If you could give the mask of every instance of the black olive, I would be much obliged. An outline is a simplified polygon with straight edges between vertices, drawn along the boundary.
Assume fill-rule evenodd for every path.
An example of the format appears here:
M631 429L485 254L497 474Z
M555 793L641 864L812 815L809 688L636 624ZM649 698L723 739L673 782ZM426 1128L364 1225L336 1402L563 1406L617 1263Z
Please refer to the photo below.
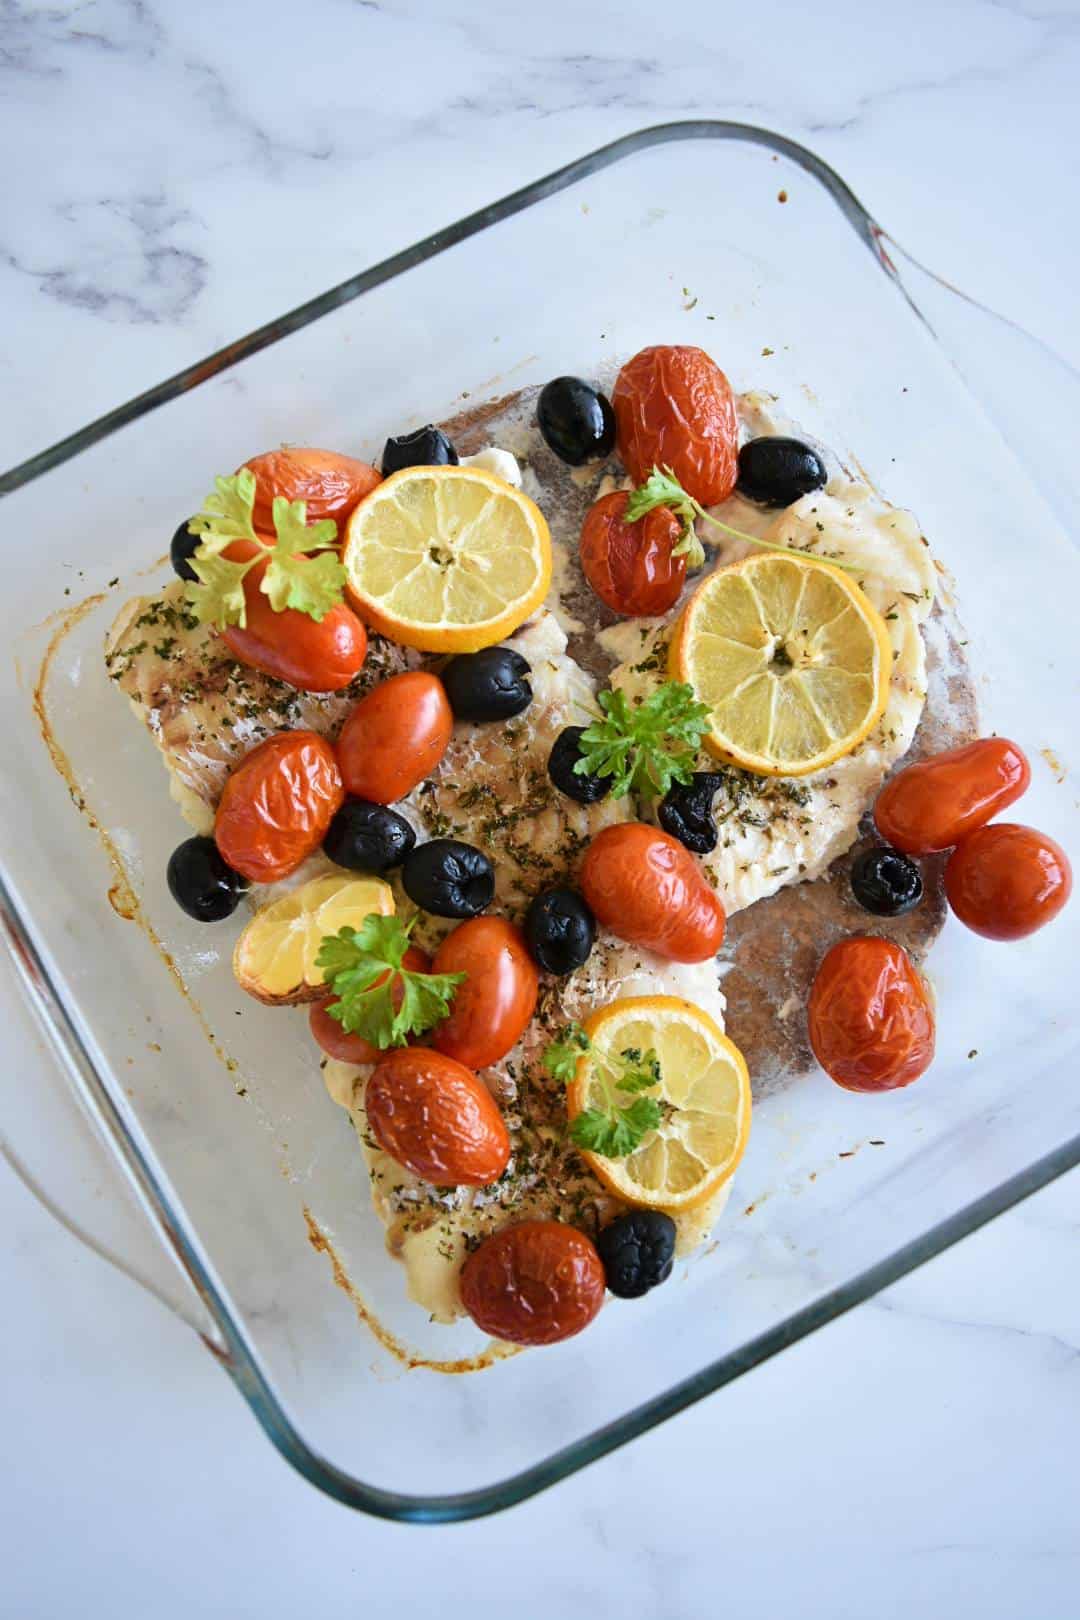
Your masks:
M408 434L388 438L382 454L381 469L384 476L408 467L425 466L458 465L458 453L447 436L441 429L429 424Z
M571 889L559 887L539 894L531 902L525 918L524 931L529 950L540 967L551 974L564 975L583 965L591 953L595 940L595 922L592 912L582 897Z
M711 772L696 772L689 783L672 785L659 807L658 820L663 830L678 839L691 851L698 854L708 853L716 847L718 835L712 812L713 801L724 780L723 774Z
M826 468L819 454L808 445L790 437L767 436L749 440L739 450L737 489L743 495L768 507L779 508L789 506L802 496L823 487L827 478Z
M616 433L615 417L609 399L581 379L565 375L548 382L541 391L537 404L537 419L541 434L552 451L564 462L576 466L609 455L614 448Z
M527 678L532 668L521 654L506 646L492 646L477 652L453 657L440 674L455 718L471 722L499 721L509 719L523 712L532 701L532 689Z
M607 1286L611 1293L622 1298L638 1298L668 1279L673 1269L676 1232L675 1221L669 1216L656 1210L638 1209L619 1216L600 1232L595 1244L604 1267Z
M851 869L852 892L858 904L875 915L889 917L901 915L913 909L922 899L923 884L919 868L906 855L887 847L882 846L869 849L857 858Z
M489 905L494 895L495 883L493 864L482 851L466 843L451 839L436 839L419 846L407 857L402 870L402 883L409 898L421 909L438 916L464 918L476 916Z
M190 565L190 559L202 541L203 536L190 533L188 527L189 520L185 520L175 531L170 546L170 558L173 569L180 578L187 581L198 582L199 577Z
M186 913L197 921L210 922L223 920L234 912L241 896L248 886L247 880L227 865L211 837L196 836L188 839L177 847L169 859L166 876L169 889L177 903Z
M567 727L558 736L549 755L548 764L549 776L556 787L569 797L582 804L591 804L603 799L611 790L612 778L575 772L574 767L580 758L579 743L585 727Z
M386 806L351 797L342 806L332 819L323 842L323 850L337 865L356 871L381 873L401 864L415 846L416 837L414 829L401 815Z

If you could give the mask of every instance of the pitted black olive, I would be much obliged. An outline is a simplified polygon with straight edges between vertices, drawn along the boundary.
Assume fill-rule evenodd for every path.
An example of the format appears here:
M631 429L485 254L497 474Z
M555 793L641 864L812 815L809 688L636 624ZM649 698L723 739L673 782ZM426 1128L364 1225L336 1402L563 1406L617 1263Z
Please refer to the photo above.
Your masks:
M457 918L473 917L484 911L494 897L495 881L493 864L482 851L466 843L451 839L436 839L415 848L404 862L401 877L407 895L418 907L434 915Z
M695 854L707 854L716 847L718 835L712 812L714 799L724 780L723 774L711 772L696 772L689 783L673 785L659 805L658 819L663 830L675 837Z
M923 883L918 866L905 855L889 847L879 846L866 851L855 860L851 872L851 884L854 897L861 906L875 915L889 917L901 915L913 909L923 897Z
M375 873L382 873L402 864L415 845L416 837L413 827L398 813L386 806L356 798L346 800L332 819L323 842L323 848L328 857L338 865L351 870Z
M541 969L556 975L564 975L583 965L591 953L595 940L595 918L584 900L576 891L559 887L537 895L529 905L524 924L524 931L528 948Z
M656 1210L638 1209L619 1216L600 1232L595 1244L604 1267L607 1288L618 1298L638 1298L668 1279L673 1269L676 1232L675 1223L670 1216Z
M575 466L610 455L615 443L616 425L612 406L606 397L580 378L565 376L551 380L542 390L537 401L537 420L542 436L555 455L568 464Z
M170 558L173 569L180 578L192 582L198 582L199 577L191 566L190 559L201 543L203 536L189 533L188 520L184 520L174 533L170 546Z
M531 671L530 665L520 653L506 646L493 646L474 653L455 656L443 669L440 676L456 719L474 722L507 720L523 712L532 701L532 688L527 678Z
M549 755L548 770L551 780L560 791L581 804L592 804L604 798L610 791L613 778L585 773L577 773L574 768L580 758L580 739L586 727L567 727L558 736Z
M168 862L166 876L169 890L179 906L191 917L200 922L222 921L234 912L241 896L248 887L248 881L226 864L212 837L195 836L186 840L175 849Z
M802 496L823 487L827 479L826 468L821 458L813 448L796 439L779 436L766 436L750 440L739 450L737 489L744 496L768 507L781 508L792 504Z
M459 460L458 454L448 437L441 429L429 424L408 434L388 438L382 454L381 469L384 476L408 467L423 466L457 465Z

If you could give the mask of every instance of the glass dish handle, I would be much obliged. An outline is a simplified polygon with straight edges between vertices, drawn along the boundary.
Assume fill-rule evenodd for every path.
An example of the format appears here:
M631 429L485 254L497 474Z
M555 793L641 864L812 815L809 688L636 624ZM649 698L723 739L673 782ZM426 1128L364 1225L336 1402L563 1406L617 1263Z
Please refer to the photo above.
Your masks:
M876 224L872 235L881 264L943 349L1010 448L1031 473L1067 533L1080 544L1077 513L1080 508L1080 466L1075 449L1076 422L1080 419L1080 374L1063 357L1019 325L974 300L916 260Z
M72 1107L72 1092L84 1102L77 1047L66 1042L49 1002L53 996L38 964L32 944L6 918L3 933L15 974L3 973L0 1006L7 1025L22 1023L17 1050L39 1055L37 1063L0 1065L0 1155L42 1206L85 1245L144 1288L194 1330L215 1354L224 1354L224 1346L194 1286L165 1241L159 1223L146 1208L137 1186L126 1175L102 1134L102 1126L88 1106Z

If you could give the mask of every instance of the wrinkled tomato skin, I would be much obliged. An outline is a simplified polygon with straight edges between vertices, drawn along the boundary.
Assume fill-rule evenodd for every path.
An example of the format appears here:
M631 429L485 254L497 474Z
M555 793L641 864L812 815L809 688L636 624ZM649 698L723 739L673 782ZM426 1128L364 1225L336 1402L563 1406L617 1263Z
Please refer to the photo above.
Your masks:
M892 941L867 935L843 939L824 956L812 987L808 1007L810 1044L820 1065L838 1085L855 1092L874 1093L908 1086L923 1074L933 1059L935 1044L935 1019L926 988L906 952Z
M384 681L358 702L346 721L336 746L343 778L348 794L382 804L391 804L404 797L433 771L445 752L453 730L453 715L443 684L433 675L417 671L395 675Z
M724 938L725 911L693 855L677 840L651 825L630 821L603 829L587 849L581 872L581 888L586 901L600 923L624 941L643 946L670 960L692 963L714 957Z
M490 1093L469 1069L444 1054L422 1047L406 1047L382 1054L365 1090L364 1105L369 1128L383 1150L418 1177L438 1186L486 1186L499 1179L510 1158L510 1143L506 1125Z
M369 464L335 452L312 448L293 447L276 450L252 458L244 465L255 474L256 488L253 520L256 530L273 535L272 505L274 497L306 501L306 521L310 525L327 517L338 523L340 539L344 521L363 497L381 482L381 474Z
M292 874L321 844L330 822L344 800L344 789L332 746L316 733L301 730L282 732L268 739L248 754L228 779L217 810L214 837L225 862L253 882L272 883Z
M460 1296L465 1309L482 1330L497 1339L528 1346L552 1344L579 1333L594 1320L604 1300L605 1282L602 1263L594 1245L582 1232L555 1221L537 1220L506 1227L490 1236L467 1257L460 1275Z
M377 1063L384 1054L383 1050L371 1044L362 1035L346 1033L341 1024L329 1015L328 1009L337 999L331 996L310 1004L309 1024L312 1035L320 1049L331 1058L348 1064L361 1065ZM431 971L430 959L419 947L409 946L405 953L402 966L408 971L426 973ZM392 1000L396 1011L400 1006L403 992L399 978L394 986ZM376 983L382 985L386 978L385 973Z
M671 555L681 536L682 524L667 507L656 508L634 523L625 523L624 516L629 497L626 491L616 491L597 500L586 515L578 549L583 570L596 595L616 613L631 616L658 616L668 611L679 598L686 575L686 557Z
M874 821L882 838L906 854L924 854L947 850L1012 804L1025 792L1031 779L1028 760L1019 746L1004 738L983 738L908 766L891 779L880 793L874 808Z
M727 499L733 493L738 473L738 427L733 394L726 376L702 349L690 346L654 346L640 351L621 369L611 398L617 425L617 449L635 484L645 480L654 466L669 466L688 493L707 507Z
M1006 942L1029 936L1054 919L1068 901L1072 888L1071 865L1065 852L1054 839L1031 828L1016 823L995 823L974 831L958 845L946 864L944 877L947 900L958 919L982 937Z
M247 626L229 626L220 633L224 642L239 661L300 690L320 693L340 691L349 685L363 666L367 648L367 635L364 626L351 609L343 604L330 609L320 622L290 607L276 613L260 586L267 565L258 562L243 581ZM229 547L229 554L232 558L237 547Z
M463 922L445 938L434 955L434 973L464 972L467 978L457 986L449 1015L430 1036L433 1047L473 1069L487 1067L502 1058L516 1045L535 1011L539 986L539 976L520 930L502 917L482 916Z

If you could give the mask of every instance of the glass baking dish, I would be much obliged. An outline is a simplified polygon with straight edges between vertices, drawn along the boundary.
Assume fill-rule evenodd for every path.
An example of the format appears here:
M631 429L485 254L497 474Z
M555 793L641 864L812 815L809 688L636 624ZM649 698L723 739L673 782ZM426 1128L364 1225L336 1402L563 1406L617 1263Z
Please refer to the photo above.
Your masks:
M932 1071L912 1090L871 1098L844 1093L818 1073L761 1100L731 1203L706 1250L644 1302L612 1302L582 1337L457 1377L484 1348L472 1329L434 1326L410 1303L368 1203L365 1168L345 1116L325 1095L303 1020L244 1004L227 968L235 929L202 930L179 915L163 888L165 857L183 832L153 750L103 673L101 637L122 599L167 577L160 553L212 474L285 439L375 457L385 435L565 372L598 373L648 342L699 342L739 386L774 390L791 414L917 515L953 575L983 704L983 725L1024 741L1036 767L1022 816L1075 848L1076 798L1065 767L1078 742L1071 648L1080 577L1069 457L1056 453L1080 400L1076 379L1031 340L962 300L902 255L834 173L811 153L763 129L701 121L646 130L601 149L366 271L93 423L0 479L7 533L21 560L3 596L4 633L17 665L2 694L8 763L0 806L0 898L11 953L62 1064L64 1107L5 1076L4 1121L9 1151L64 1215L145 1278L156 1265L82 1216L76 1187L57 1184L52 1146L76 1097L175 1264L152 1284L202 1332L274 1443L309 1479L346 1504L387 1517L431 1522L480 1515L525 1498L710 1393L918 1265L1080 1160L1075 982L1080 906L1020 947L993 946L950 924L929 959L939 999L939 1053ZM934 335L943 326L976 394Z

